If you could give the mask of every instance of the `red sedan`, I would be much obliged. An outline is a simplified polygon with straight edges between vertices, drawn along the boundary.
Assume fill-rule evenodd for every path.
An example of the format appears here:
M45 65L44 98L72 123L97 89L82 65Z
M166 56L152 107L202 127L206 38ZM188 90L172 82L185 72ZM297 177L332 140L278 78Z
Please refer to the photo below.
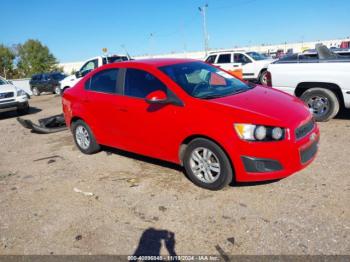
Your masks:
M67 125L71 128L77 146L84 154L91 154L99 151L101 144L183 165L189 178L197 185L212 190L221 189L232 181L258 181L280 179L306 167L314 158L318 149L319 129L307 107L297 98L271 88L243 82L224 71L200 61L185 59L155 59L124 62L106 65L91 72L72 88L66 91L63 96L63 109Z

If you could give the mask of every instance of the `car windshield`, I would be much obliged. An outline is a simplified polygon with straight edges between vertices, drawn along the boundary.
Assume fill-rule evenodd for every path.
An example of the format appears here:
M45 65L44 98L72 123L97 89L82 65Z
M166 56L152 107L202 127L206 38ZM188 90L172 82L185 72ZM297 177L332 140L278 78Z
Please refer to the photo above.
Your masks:
M227 73L217 68L201 62L191 62L187 63L183 63L160 67L159 69L167 75L190 95L197 98L208 99L232 95L249 90L255 86L253 85L249 85Z
M255 52L247 52L247 54L255 60L257 61L261 60L265 60L269 58L259 53Z
M5 85L9 83L5 80L1 78L0 79L0 85Z

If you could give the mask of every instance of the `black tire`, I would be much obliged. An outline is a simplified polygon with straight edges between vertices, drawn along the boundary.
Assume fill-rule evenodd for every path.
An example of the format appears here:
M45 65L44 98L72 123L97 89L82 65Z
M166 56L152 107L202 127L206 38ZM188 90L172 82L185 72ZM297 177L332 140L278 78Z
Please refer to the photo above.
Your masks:
M100 151L100 146L97 142L90 128L85 122L81 120L76 120L78 121L73 122L72 127L72 131L75 143L81 152L85 154L92 154L96 153ZM89 143L88 147L85 148L80 145L82 144L78 142L77 128L78 129L79 128L82 127L85 131L86 129L89 139Z
M63 94L69 87L64 87L61 91L61 97Z
M29 113L29 108L30 110L29 103L27 102L22 106L17 108L17 113L20 115L25 115Z
M54 89L53 93L57 95L61 95L61 88L58 86L57 85Z
M262 70L259 76L259 82L261 85L265 85L266 87L267 83L267 79L266 76L268 71L265 69L266 70Z
M184 167L187 175L192 182L200 187L211 190L219 190L230 184L233 179L233 170L229 159L224 151L215 143L207 139L202 138L198 138L191 141L188 145L184 153L183 160ZM208 149L214 154L218 161L220 165L220 171L217 175L217 179L211 183L201 181L194 173L192 170L191 163L195 163L191 159L192 154L195 150L199 150L202 148Z
M304 101L306 105L313 109L315 121L324 122L328 121L336 116L339 111L340 108L340 104L338 99L335 93L330 90L323 88L312 88L307 90L302 94L300 98ZM317 112L316 106L313 107L313 105L317 99L326 104L322 110L320 108Z
M40 92L38 88L37 87L33 87L32 90L33 95L36 96L40 96Z

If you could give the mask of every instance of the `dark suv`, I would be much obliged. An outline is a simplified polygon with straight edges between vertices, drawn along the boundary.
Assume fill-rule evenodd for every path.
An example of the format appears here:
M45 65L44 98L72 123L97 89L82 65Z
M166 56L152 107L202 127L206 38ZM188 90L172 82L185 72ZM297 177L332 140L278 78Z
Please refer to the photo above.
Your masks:
M61 93L60 84L59 82L67 76L62 73L58 72L52 72L54 73L49 73L37 74L33 75L30 81L30 87L33 94L33 95L38 96L43 92L51 92L56 94L60 94Z

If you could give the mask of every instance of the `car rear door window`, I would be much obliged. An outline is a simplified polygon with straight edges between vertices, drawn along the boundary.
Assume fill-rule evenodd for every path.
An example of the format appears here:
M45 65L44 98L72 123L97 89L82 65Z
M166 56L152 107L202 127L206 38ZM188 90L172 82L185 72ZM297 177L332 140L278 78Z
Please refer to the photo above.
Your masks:
M86 88L92 91L100 92L105 93L117 93L117 87L118 69L108 69L99 72L94 75L87 81L87 85Z
M231 54L221 54L218 59L218 62L216 63L220 64L231 63Z
M42 75L40 74L36 75L33 77L34 82L35 81L40 81L42 77Z
M127 69L125 78L124 95L134 97L140 98L144 98L150 93L157 90L161 90L165 92L166 92L167 88L160 80L151 74L145 71L136 69Z

